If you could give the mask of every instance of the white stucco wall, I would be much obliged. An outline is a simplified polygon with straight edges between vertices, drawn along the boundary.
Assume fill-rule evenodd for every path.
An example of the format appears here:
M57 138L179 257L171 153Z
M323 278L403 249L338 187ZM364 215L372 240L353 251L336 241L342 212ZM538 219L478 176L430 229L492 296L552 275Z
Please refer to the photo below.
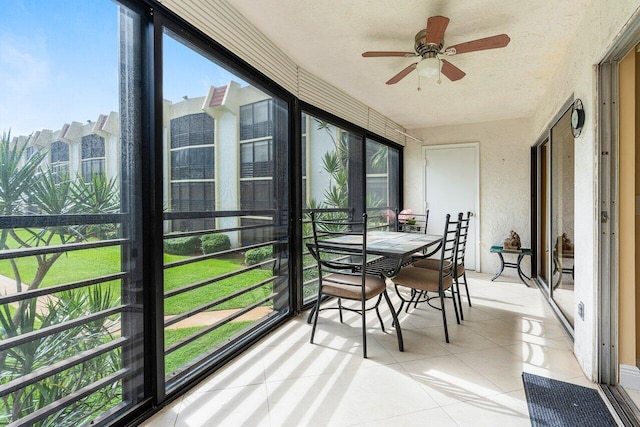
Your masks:
M575 140L575 267L574 352L586 375L593 380L597 380L597 301L597 278L599 261L597 254L597 162L597 71L595 65L599 63L608 51L625 25L640 8L637 0L594 0L587 9L574 38L570 44L565 58L559 66L533 116L531 140L535 140L543 131L566 100L573 96L582 100L586 115L585 126L580 137ZM585 305L584 321L577 316L577 305L581 300Z
M404 157L405 174L404 179L404 208L410 208L417 212L421 211L424 201L424 180L415 178L423 175L422 146L433 145L478 142L480 155L480 211L478 215L480 231L480 271L492 273L498 270L499 262L497 255L489 253L490 246L502 244L511 229L515 230L519 233L523 247L530 247L530 159L531 131L529 118L502 121L410 130L410 133L423 140L425 145L413 141L405 146ZM505 269L503 275L516 277L516 272L512 269ZM527 258L523 263L523 270L528 273L530 269L530 262Z
M238 167L239 163L238 130L238 116L229 112L220 115L216 120L216 200L216 210L227 210L231 211L239 209L240 192ZM218 228L231 228L239 226L240 222L239 217L235 217L219 218L217 222ZM240 232L230 232L226 233L230 238L232 247L237 247L239 244Z
M120 159L121 159L120 148L120 140L119 135L105 134L104 133L105 143L105 163L106 173L108 178L116 178L116 185L120 186L120 181L119 181L121 164Z

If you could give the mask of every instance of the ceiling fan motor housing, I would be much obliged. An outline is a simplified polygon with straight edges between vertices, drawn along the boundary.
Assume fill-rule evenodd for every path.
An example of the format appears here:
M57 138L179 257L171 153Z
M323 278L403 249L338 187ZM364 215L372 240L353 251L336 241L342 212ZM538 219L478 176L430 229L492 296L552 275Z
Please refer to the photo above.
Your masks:
M426 28L416 34L415 39L415 43L414 48L417 53L424 58L429 58L433 57L442 50L444 44L444 40L443 38L440 44L431 43L427 44L425 43L426 37Z

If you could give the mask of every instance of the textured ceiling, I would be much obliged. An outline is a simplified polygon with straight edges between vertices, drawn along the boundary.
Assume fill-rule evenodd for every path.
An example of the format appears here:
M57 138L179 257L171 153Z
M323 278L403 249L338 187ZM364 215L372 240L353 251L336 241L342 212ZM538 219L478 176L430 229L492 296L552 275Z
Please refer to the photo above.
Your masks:
M526 117L532 115L567 47L590 0L447 0L423 1L399 0L228 0L239 11L298 65L380 112L408 129ZM511 42L506 48L461 54L447 59L468 74L461 81L451 82L442 75L442 84L422 79L422 89L418 91L418 77L415 71L395 85L385 85L386 81L407 66L415 62L415 58L363 58L360 53L370 50L388 50L413 51L414 35L426 26L427 17L440 14L451 19L445 34L445 46L503 33L511 36Z

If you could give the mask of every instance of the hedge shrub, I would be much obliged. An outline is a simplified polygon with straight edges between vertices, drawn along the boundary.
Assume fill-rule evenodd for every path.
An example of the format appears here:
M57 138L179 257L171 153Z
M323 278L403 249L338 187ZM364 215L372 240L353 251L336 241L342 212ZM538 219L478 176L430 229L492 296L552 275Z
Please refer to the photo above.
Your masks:
M268 246L254 249L247 250L245 254L245 264L249 265L253 265L273 257L273 246Z
M228 236L224 234L209 234L201 237L202 245L202 250L204 254L214 253L231 249L231 244L230 240Z
M192 236L188 237L183 237L179 238L167 239L164 242L164 252L168 254L177 255L191 255L196 254L201 251L201 241L200 237L196 236Z

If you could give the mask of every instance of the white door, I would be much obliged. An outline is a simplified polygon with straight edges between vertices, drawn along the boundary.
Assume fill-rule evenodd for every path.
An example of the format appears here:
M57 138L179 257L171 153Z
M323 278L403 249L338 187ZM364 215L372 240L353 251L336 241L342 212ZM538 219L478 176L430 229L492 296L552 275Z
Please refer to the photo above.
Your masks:
M465 268L475 270L479 265L478 234L479 180L479 148L477 143L431 146L423 147L423 154L425 169L425 208L429 210L429 221L427 230L429 234L443 234L446 214L457 217L457 213L470 211L472 214L465 256Z

